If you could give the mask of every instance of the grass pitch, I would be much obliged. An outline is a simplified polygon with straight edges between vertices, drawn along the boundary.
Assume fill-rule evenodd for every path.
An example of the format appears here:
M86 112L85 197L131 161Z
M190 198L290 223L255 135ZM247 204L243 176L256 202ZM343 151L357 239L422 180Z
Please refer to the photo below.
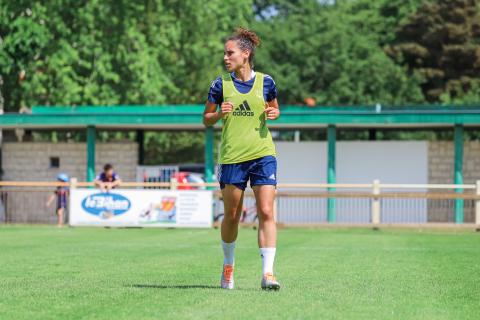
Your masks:
M242 229L237 243L235 280L237 289L233 291L225 291L218 288L222 262L222 256L218 230L164 229L150 229L58 228L47 226L2 226L0 230L0 319L288 319L478 319L480 295L480 234L469 231L447 230L399 230L391 229L376 231L368 229L279 229L279 242L277 251L276 272L283 287L280 292L264 292L260 290L261 262L256 244L256 230Z

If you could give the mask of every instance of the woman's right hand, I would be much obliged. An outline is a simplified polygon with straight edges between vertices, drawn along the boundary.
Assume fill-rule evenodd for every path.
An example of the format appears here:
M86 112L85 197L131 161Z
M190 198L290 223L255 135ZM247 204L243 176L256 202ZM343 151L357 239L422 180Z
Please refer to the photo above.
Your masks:
M233 105L232 103L227 101L228 102L224 102L221 104L221 108L220 110L222 117L227 115L233 111Z

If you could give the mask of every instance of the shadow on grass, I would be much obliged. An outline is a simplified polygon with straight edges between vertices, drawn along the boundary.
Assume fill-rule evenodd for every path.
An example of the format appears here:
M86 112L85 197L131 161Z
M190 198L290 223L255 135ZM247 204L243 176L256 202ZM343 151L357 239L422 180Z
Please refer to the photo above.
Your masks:
M220 286L208 285L178 285L165 285L145 284L134 284L132 285L128 285L128 287L140 288L155 289L221 289Z
M129 285L126 285L126 287L145 289L209 289L224 290L218 285L207 285L197 284L175 285L171 285L151 284L133 284ZM244 288L235 288L234 292L235 291L255 291L254 289Z

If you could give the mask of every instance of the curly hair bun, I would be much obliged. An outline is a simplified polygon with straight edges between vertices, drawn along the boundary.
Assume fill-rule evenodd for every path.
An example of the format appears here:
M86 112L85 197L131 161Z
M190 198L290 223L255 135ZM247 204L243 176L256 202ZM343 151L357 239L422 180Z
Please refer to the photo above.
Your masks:
M260 44L260 39L255 32L252 31L248 29L242 27L238 27L235 31L235 36L249 40L253 45L253 46L258 47Z

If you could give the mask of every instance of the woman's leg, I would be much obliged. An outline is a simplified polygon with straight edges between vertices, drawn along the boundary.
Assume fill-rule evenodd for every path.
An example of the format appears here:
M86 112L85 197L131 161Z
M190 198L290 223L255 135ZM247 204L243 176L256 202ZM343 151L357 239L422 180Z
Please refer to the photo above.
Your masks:
M238 227L242 212L244 191L236 187L237 186L227 184L222 190L222 194L224 205L224 217L221 226L221 237L224 243L231 243L235 241L237 237L238 233Z
M244 191L233 185L227 185L222 190L224 205L224 217L221 226L221 230L222 246L224 254L223 270L221 280L221 287L225 289L233 289L234 287L233 273L234 269L234 257L235 241L237 238L239 221L241 217L243 204L243 197Z
M258 219L259 219L258 242L259 248L276 248L276 226L273 209L275 196L275 186L271 185L256 185L258 186L253 186L253 188L256 200Z
M257 205L257 213L259 221L258 242L260 253L262 260L262 276L261 288L267 290L280 290L280 285L273 275L273 268L276 251L276 224L274 214L275 186L271 185L258 185L253 187Z

